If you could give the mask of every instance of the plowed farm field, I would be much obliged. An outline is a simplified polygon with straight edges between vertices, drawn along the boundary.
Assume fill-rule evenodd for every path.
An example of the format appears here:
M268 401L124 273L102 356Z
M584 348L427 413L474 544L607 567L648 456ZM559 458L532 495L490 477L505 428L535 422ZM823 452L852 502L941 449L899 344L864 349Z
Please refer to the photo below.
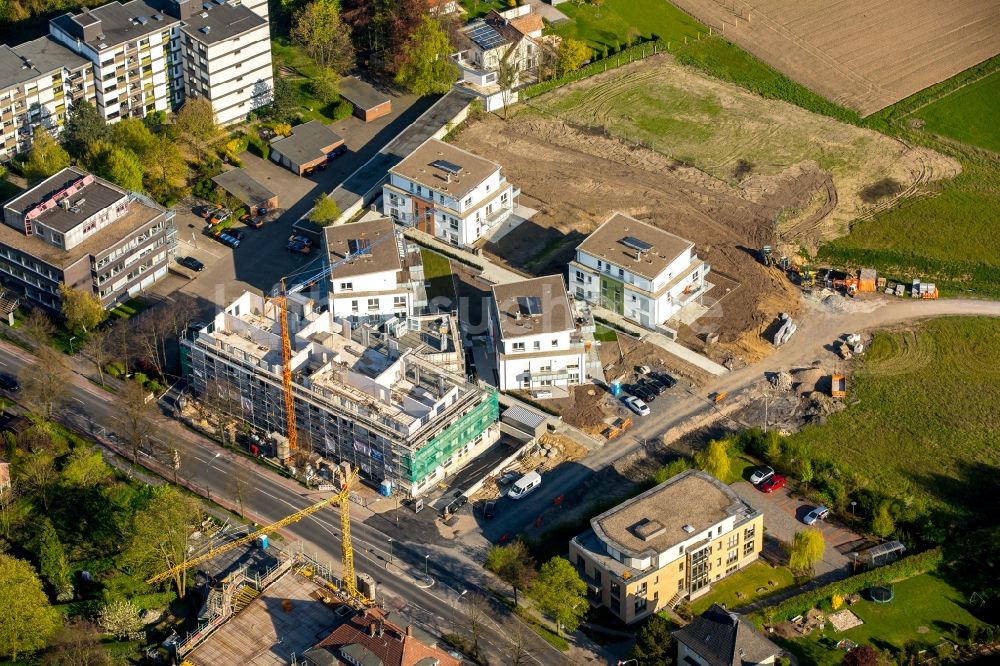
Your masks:
M670 0L675 5L789 77L833 101L868 115L1000 53L1000 8L995 0L840 0Z

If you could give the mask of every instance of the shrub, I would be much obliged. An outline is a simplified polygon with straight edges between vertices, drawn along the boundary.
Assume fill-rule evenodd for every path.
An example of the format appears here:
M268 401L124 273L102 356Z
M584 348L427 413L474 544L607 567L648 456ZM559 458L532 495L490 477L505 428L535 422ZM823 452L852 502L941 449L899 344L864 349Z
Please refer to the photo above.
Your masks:
M258 136L251 136L248 140L248 151L265 160L269 158L270 150L270 144L266 142Z
M354 112L354 106L349 102L343 99L335 105L334 105L331 111L328 115L335 121L350 117Z
M831 607L834 611L838 610L842 607L844 603L844 599L842 595L838 594L834 594L831 598Z
M116 360L106 365L105 370L110 376L117 378L122 378L125 374L124 362Z

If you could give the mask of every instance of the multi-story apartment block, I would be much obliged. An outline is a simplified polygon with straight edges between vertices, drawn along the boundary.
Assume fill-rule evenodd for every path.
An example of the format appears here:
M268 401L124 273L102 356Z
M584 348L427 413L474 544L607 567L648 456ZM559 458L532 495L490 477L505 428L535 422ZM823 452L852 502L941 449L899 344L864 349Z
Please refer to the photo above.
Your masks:
M12 47L0 44L0 161L8 160L30 148L32 137L36 131L46 131L54 136L58 134L65 122L68 110L75 101L83 99L93 102L95 98L93 71L89 62L64 47L48 36Z
M60 307L59 284L98 295L107 308L147 287L165 274L176 243L173 214L142 195L132 193L74 167L63 170L4 204L3 223L0 227L0 270L6 286L18 289L34 302L53 309Z
M577 247L575 260L569 264L569 285L575 296L608 309L647 328L654 328L666 322L684 306L702 293L710 266L695 254L692 242L620 213L615 213Z
M338 463L348 462L374 483L389 482L394 490L417 497L488 448L498 437L498 396L427 360L400 339L380 333L369 324L354 328L336 320L328 308L319 313L313 300L299 293L288 296L288 323L291 334L291 369L299 445ZM276 303L247 292L207 324L182 340L182 357L190 380L199 394L230 395L234 399L225 410L263 433L287 434L282 378L283 374L279 313Z
M383 187L383 206L385 213L394 220L407 226L413 226L453 245L468 246L489 234L491 230L508 219L515 206L520 191L505 179L501 165L436 139L428 139L412 153L389 171L389 180Z
M393 317L403 320L413 314L418 290L422 292L423 272L419 248L410 245L397 230L395 225L388 217L342 225L327 226L324 232L324 241L328 259L331 265L330 308L335 318L349 321L354 325L361 323L379 324Z
M517 90L522 84L535 80L535 70L542 55L543 44L539 41L544 26L540 15L531 11L531 6L527 4L501 12L492 11L485 16L469 23L460 30L459 35L461 49L450 56L462 75L456 86L480 96L487 111L493 111L518 100ZM500 84L501 68L506 68L512 75L511 86L505 90Z
M764 529L763 514L747 505L731 488L703 471L688 470L590 520L591 529L574 538L569 545L570 561L577 567L590 589L591 602L604 606L626 623L632 623L685 598L693 599L708 592L712 583L756 561L762 546Z
M490 321L489 331L494 343L497 361L500 390L535 389L554 386L570 386L586 381L586 355L585 346L577 331L574 312L568 297L562 275L554 275L493 286L493 304L489 311Z

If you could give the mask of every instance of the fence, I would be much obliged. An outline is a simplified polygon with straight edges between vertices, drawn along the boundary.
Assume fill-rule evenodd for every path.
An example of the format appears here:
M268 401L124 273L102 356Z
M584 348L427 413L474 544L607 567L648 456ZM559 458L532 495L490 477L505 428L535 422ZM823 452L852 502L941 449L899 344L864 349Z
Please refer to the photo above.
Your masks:
M657 39L624 49L616 54L590 63L580 69L549 80L534 84L519 90L518 94L521 101L527 100L573 82L649 57L666 50L661 40Z

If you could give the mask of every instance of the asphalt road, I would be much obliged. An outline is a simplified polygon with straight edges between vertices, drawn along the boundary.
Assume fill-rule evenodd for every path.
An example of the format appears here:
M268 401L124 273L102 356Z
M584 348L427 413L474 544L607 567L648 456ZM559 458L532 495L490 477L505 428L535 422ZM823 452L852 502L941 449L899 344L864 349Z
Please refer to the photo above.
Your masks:
M456 624L462 622L462 604L468 602L462 591L475 591L473 573L468 563L451 558L439 549L426 561L433 584L427 590L415 584L425 566L425 552L395 541L389 564L389 535L362 522L371 512L352 503L352 533L356 572L369 574L378 581L380 599L436 635L455 632ZM178 478L208 490L210 498L235 504L235 486L232 480L239 470L249 488L243 497L246 516L264 525L312 505L330 494L312 492L240 456L232 454L169 418L157 417L158 432L152 439L161 452L156 455L164 469L174 447L178 450L181 462ZM76 374L68 402L56 414L62 422L99 440L122 425L111 395ZM282 536L291 541L301 541L306 552L333 564L337 571L341 556L338 508L324 509L282 530ZM501 664L511 649L510 637L518 620L495 602L482 631L481 647ZM520 634L533 664L568 664L573 662L526 627ZM16 375L31 362L30 354L0 341L0 371ZM149 454L144 452L139 462L149 462Z

